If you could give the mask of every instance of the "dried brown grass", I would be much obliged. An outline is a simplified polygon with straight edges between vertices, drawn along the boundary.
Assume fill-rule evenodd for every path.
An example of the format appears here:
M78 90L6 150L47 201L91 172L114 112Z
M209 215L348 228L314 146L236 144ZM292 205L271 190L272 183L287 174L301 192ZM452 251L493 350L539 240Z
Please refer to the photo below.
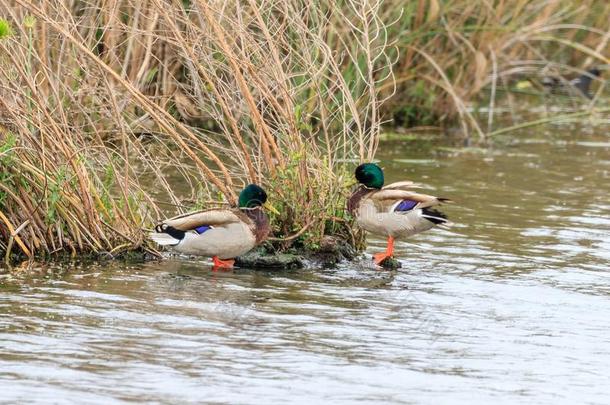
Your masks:
M385 1L383 20L390 21L402 12L399 23L392 26L391 36L398 39L396 43L401 55L395 68L397 86L396 95L386 106L386 116L400 111L405 125L453 125L456 121L461 125L465 135L484 139L491 125L486 128L480 125L480 117L474 116L473 109L477 102L490 102L491 111L499 89L505 94L516 80L561 73L580 74L589 67L610 64L610 31L607 24L610 19L610 3L602 0L588 0L576 2L569 0L470 0L419 0L405 4L399 1ZM597 85L604 85L599 79Z
M165 215L202 205L234 204L240 187L252 181L264 185L281 216L274 219L276 235L285 247L299 238L314 247L326 233L352 233L342 216L344 194L350 179L341 163L347 159L370 160L374 156L380 127L378 89L380 82L390 78L386 27L379 18L380 2L352 0L338 8L332 0L315 6L308 1L193 1L186 8L183 1L160 0L134 1L13 1L0 2L15 32L0 41L0 103L3 128L0 140L5 146L0 159L3 172L0 200L0 245L8 260L11 253L29 255L65 252L118 252L146 247L143 230ZM342 73L346 58L364 62L348 82ZM341 40L340 48L330 48L326 40L329 35Z

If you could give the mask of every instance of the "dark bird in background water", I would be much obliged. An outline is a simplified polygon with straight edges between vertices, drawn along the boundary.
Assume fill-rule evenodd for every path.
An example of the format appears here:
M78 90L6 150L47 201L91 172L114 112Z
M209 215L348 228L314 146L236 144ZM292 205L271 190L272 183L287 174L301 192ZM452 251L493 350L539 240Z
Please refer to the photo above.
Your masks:
M590 92L591 83L596 79L601 78L601 70L598 68L589 68L586 72L575 78L570 80L557 76L549 76L543 77L541 83L548 92L556 94L566 94L574 96L583 96L589 99L593 98Z

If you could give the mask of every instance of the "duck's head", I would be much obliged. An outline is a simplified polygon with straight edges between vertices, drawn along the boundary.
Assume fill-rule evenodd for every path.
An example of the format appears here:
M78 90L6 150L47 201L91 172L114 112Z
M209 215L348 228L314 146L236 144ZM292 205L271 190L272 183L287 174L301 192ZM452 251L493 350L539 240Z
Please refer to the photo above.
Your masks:
M245 187L240 193L238 203L240 208L255 208L260 207L266 203L267 199L267 195L265 191L259 186L255 184L250 184Z
M358 166L355 171L355 176L359 183L365 185L366 187L380 189L383 187L384 181L384 177L383 170L377 165L373 163L365 163Z

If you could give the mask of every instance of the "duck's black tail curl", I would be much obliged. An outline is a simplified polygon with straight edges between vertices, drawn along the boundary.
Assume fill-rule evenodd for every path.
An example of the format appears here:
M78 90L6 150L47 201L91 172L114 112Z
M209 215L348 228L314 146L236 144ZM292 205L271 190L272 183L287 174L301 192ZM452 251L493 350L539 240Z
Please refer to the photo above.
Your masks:
M163 223L159 224L155 227L155 231L158 233L165 233L178 240L182 240L184 237L186 233L185 231L179 230L173 227Z
M428 220L436 225L448 223L449 222L447 218L446 214L445 214L438 210L430 208L426 208L422 209L422 216Z

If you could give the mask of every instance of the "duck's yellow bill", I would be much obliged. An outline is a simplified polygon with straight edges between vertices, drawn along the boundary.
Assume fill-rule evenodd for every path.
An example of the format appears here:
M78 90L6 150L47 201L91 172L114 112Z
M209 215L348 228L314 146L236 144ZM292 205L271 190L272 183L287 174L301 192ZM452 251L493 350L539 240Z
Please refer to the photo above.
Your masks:
M280 213L273 205L268 202L266 202L263 206L268 210L273 213L277 215L280 215Z

